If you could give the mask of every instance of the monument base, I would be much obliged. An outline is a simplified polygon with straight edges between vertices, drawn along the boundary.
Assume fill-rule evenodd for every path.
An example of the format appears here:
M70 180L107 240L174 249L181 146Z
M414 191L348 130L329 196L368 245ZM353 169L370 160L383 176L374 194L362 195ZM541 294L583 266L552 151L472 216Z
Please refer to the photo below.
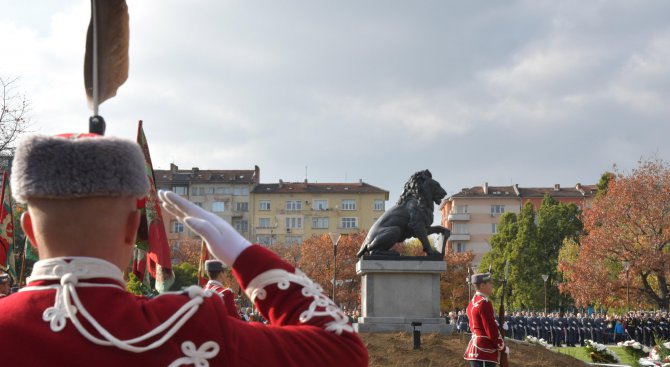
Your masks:
M419 330L423 333L438 333L446 335L452 334L455 330L455 325L447 324L445 319L441 318L386 318L362 317L354 324L354 328L357 332L366 333L379 333L402 332L412 333L413 329L411 325L414 322L420 322L422 326L417 326L417 330Z
M411 323L419 321L422 325L416 329L422 332L435 332L445 334L451 334L455 328L451 325L447 325L446 320L440 317L440 276L446 269L446 262L419 257L401 261L364 258L359 261L356 266L357 274L361 276L361 315L354 327L360 332L412 332Z

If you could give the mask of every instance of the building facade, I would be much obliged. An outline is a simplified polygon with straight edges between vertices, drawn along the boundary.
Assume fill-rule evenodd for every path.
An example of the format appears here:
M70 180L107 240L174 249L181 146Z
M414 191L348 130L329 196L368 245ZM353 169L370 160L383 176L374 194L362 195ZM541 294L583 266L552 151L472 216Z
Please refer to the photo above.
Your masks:
M230 223L246 238L252 242L264 244L291 244L300 243L311 236L332 232L347 234L369 229L372 225L385 211L385 203L389 198L389 192L361 181L354 183L310 183L306 181L297 183L286 183L281 180L277 183L260 184L260 170L258 166L251 170L200 170L197 166L183 171L172 163L170 170L154 170L157 189L173 191L201 207L218 215ZM169 242L173 247L184 241L199 238L169 213L163 212L163 218Z
M440 206L442 217L441 224L450 229L452 233L448 241L448 246L452 251L459 252L472 251L474 255L473 266L478 267L484 254L491 250L490 239L497 231L498 222L501 215L507 212L520 213L521 209L527 202L531 202L537 211L540 206L545 194L551 195L556 201L564 203L574 203L581 209L589 207L596 193L596 187L592 185L584 185L578 184L574 187L563 188L557 184L552 187L532 188L524 188L517 185L507 186L490 186L486 183L482 185L463 189L459 192L443 200Z
M331 232L346 234L369 229L372 225L385 211L385 203L389 198L389 192L361 181L357 183L311 183L307 181L295 183L284 182L280 179L279 183L257 185L251 193L250 215L253 221L251 228L251 237L253 241L266 245L278 243L287 244L299 243L313 235L319 235Z
M189 170L180 170L177 165L171 164L170 170L153 170L157 189L170 190L189 200L199 206L218 215L230 223L246 238L251 240L249 223L252 221L249 212L251 192L259 182L261 169L257 166L252 170L204 170L194 167ZM163 217L169 242L173 245L183 240L194 239L195 235L168 213L163 213Z

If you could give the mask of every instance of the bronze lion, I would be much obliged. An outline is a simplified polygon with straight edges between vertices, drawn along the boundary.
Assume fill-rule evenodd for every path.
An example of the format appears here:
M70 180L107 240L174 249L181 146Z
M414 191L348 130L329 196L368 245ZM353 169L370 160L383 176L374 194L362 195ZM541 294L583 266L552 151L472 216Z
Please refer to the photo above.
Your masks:
M419 239L427 256L442 256L442 254L431 247L427 236L430 234L443 233L445 242L451 231L441 226L431 226L434 218L433 211L433 204L440 204L441 200L446 196L446 192L437 181L433 179L430 171L426 170L414 173L406 183L397 204L383 214L373 225L359 251L356 257L360 257L369 252L372 255L400 255L391 249L395 244L409 238L415 237Z

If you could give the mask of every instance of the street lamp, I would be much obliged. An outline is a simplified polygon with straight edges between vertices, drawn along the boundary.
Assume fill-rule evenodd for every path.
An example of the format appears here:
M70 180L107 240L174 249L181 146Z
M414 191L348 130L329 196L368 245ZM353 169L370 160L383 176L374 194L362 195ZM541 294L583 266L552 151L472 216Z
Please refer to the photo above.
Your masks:
M547 274L542 274L542 278L544 282L544 312L546 316L547 310L547 282L549 275Z
M626 273L626 291L627 301L626 303L627 307L627 311L630 312L629 297L629 272L630 262L626 260L622 261L622 264Z
M332 299L335 304L336 286L336 264L337 246L341 236L339 233L329 233L329 236L331 240L333 247L333 286Z

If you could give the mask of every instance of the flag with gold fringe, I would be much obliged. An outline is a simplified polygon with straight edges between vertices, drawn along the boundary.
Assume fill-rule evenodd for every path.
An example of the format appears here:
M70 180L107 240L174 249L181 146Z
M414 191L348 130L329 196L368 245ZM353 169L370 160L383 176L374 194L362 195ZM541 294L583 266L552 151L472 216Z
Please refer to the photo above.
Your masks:
M12 209L12 204L11 191L8 178L8 172L4 171L2 178L2 187L1 191L2 199L2 205L0 208L0 265L4 271L8 273L16 280L14 250L14 225Z
M172 271L171 255L156 188L154 174L147 140L143 130L142 120L139 120L137 141L144 153L147 177L150 183L150 191L144 202L144 206L142 210L142 222L138 235L138 245L136 245L136 255L133 268L137 267L138 272L148 271L150 275L156 279L156 290L163 292L168 290L174 281L174 275ZM140 280L145 279L145 274L136 274Z

